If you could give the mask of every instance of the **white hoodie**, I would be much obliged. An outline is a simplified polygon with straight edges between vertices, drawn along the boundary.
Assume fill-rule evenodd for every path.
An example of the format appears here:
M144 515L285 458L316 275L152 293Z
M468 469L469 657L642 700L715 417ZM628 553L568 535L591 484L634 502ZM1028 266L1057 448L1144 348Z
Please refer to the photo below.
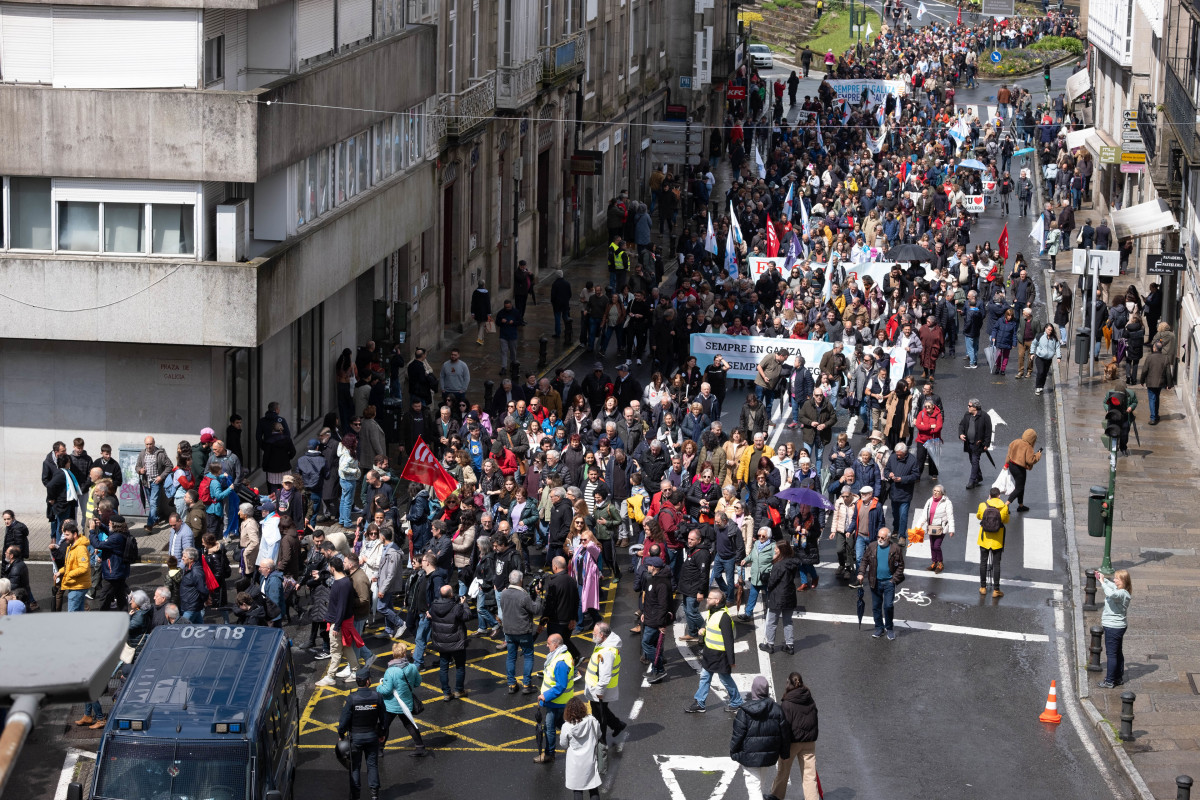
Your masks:
M619 686L603 689L602 696L598 696L597 687L606 686L611 679L614 661L608 652L597 655L595 651L601 647L608 648L614 648L620 653L622 641L619 635L613 632L602 643L595 648L591 657L600 659L598 666L598 681L594 685L589 674L585 671L585 697L588 701L601 699L605 702L611 703L619 698Z

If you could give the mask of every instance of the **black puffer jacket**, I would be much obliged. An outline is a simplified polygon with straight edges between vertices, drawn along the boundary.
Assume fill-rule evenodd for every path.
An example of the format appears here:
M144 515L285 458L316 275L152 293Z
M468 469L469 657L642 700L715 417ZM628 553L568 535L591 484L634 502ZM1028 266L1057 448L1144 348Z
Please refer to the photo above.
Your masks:
M818 737L818 711L808 688L803 685L789 690L784 695L780 704L790 727L792 742L815 742Z
M455 598L438 597L430 606L429 613L431 623L430 640L433 647L440 653L450 653L467 649L467 619L466 606Z
M791 730L781 706L768 697L748 699L741 707L734 719L730 748L730 758L747 767L760 767L776 765L780 757L788 757L790 753Z
M775 562L768 578L766 604L767 609L773 611L783 611L795 609L797 605L796 577L799 570L800 562L798 558L793 555Z

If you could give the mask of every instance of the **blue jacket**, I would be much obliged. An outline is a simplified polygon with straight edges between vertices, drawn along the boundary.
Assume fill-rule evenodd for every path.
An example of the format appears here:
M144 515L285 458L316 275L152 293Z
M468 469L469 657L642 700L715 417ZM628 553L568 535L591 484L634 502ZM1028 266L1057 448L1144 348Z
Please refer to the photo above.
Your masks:
M864 485L869 485L873 488L875 497L880 497L881 491L881 476L879 468L874 459L869 460L865 465L860 459L855 459L853 465L855 478L853 487L856 495Z
M406 659L389 661L387 668L377 687L377 691L383 699L386 710L394 714L399 714L403 713L399 704L392 695L398 694L411 711L413 703L413 690L421 686L422 682L420 672L412 662Z
M995 345L999 349L1012 349L1016 344L1016 339L1017 323L1015 318L1012 320L1006 320L1002 319L998 320L992 330L991 335Z
M519 333L518 327L520 319L516 309L503 309L495 316L495 321L500 338L504 340L517 340Z
M698 417L690 412L685 415L681 424L681 428L684 438L699 443L701 434L710 428L711 423L708 417L702 414Z
M273 569L262 582L262 593L268 599L281 611L268 621L277 621L282 619L282 611L284 607L283 586L283 573L278 569Z
M889 480L890 490L890 497L893 502L911 502L915 484L919 478L919 461L910 452L902 462L894 452L886 463L885 473L892 473L901 480L897 481Z
M558 697L572 685L573 681L572 670L564 658L556 663L554 671L554 685L546 692L546 696L540 701L540 705L545 706L550 705L554 699ZM550 653L547 657L547 660L554 654ZM566 648L564 644L560 649Z
M198 559L190 569L183 569L179 588L181 611L189 612L194 611L202 611L208 594L203 567Z
M211 503L206 506L206 512L217 516L221 516L224 510L225 505L224 500L230 493L234 491L234 486L231 484L226 485L228 478L222 478L219 485L223 488L214 489L210 482L209 492L214 502Z
M121 533L111 533L102 541L98 542L95 546L96 551L100 554L101 577L105 580L124 580L128 578L130 569L124 558L124 552L126 545L126 535Z
M964 313L963 332L965 336L974 338L979 336L982 330L984 319L984 313L977 307L968 307Z

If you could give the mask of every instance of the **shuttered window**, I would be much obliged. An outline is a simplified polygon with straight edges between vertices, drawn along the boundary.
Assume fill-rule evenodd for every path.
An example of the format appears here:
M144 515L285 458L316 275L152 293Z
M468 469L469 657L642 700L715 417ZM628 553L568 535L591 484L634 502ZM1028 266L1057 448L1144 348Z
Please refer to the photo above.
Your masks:
M7 82L38 83L52 83L52 56L51 52L52 12L51 6L17 5L5 4L0 7L0 77Z
M341 47L368 38L372 35L373 21L373 7L372 0L337 0L337 32L338 46Z
M53 11L53 65L55 86L73 88L156 88L197 86L199 70L199 10L192 9L66 7L56 6Z
M333 51L335 46L334 33L334 15L335 9L334 0L299 0L297 14L297 56L301 60L311 59Z

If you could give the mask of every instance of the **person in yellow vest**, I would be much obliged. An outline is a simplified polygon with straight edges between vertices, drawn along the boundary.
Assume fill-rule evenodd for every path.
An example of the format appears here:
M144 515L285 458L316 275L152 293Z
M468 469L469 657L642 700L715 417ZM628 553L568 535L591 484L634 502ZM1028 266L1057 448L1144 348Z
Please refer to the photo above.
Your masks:
M705 706L714 673L719 679L730 696L725 711L734 713L742 706L743 699L731 674L734 667L734 635L733 622L726 606L726 595L717 588L710 588L706 601L707 610L704 616L705 624L699 633L703 638L703 651L701 657L700 683L692 704L686 709L686 713L705 713Z
M619 698L618 687L621 660L620 650L622 643L621 638L611 630L609 623L599 621L592 630L592 636L595 647L588 661L585 677L585 698L589 700L593 716L599 721L601 740L607 742L607 732L610 728L614 738L621 735L628 725L612 712L609 705Z
M547 645L549 652L544 665L542 685L539 697L539 708L543 716L545 729L544 750L534 759L535 763L554 763L557 740L557 733L563 722L563 713L566 705L574 695L573 685L574 679L574 661L567 648L561 635L554 633L547 638Z
M997 598L1004 596L1000 588L1001 557L1004 545L1005 527L1009 519L1009 506L1000 496L1000 489L992 487L988 500L979 505L976 516L980 521L980 529L978 540L980 551L980 595L986 594L990 555L993 584L992 597Z

